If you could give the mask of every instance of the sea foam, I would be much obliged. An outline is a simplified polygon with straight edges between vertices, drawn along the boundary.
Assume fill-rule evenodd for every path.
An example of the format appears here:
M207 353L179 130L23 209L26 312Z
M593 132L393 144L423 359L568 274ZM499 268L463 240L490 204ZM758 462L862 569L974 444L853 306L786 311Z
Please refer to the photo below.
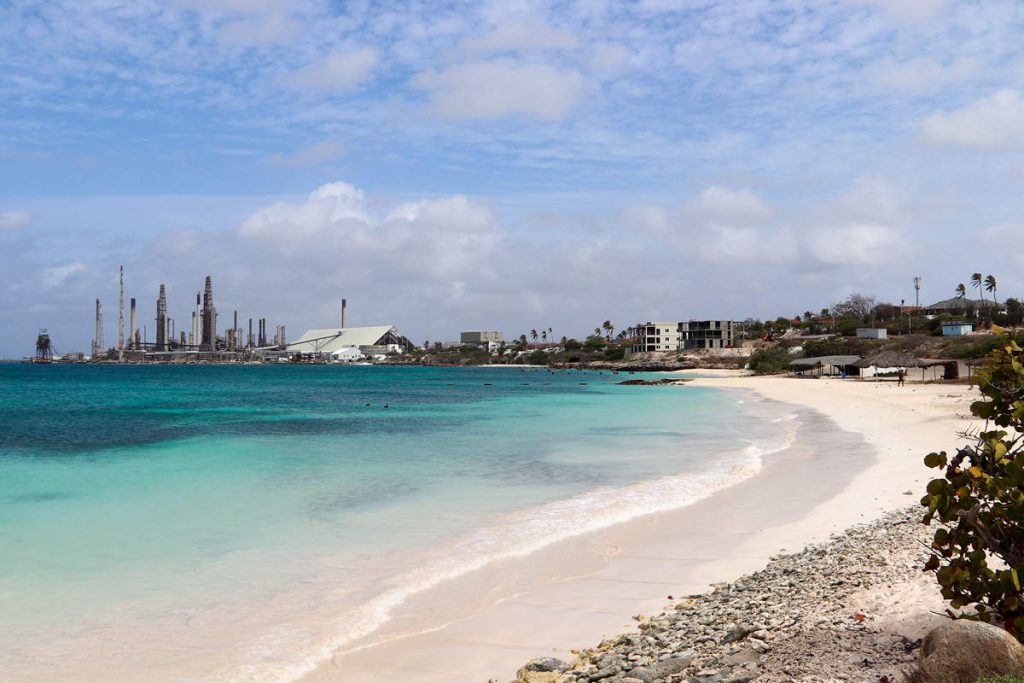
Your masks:
M238 669L237 674L221 680L260 683L291 683L308 674L342 650L354 651L375 645L366 639L391 620L396 612L409 598L505 559L527 556L553 544L647 515L679 509L694 504L755 475L762 469L766 457L788 449L795 441L797 412L771 421L785 426L780 435L766 442L752 442L739 451L724 454L707 470L667 476L618 488L600 488L586 493L503 516L490 526L473 531L438 548L433 559L397 578L396 586L338 616L332 623L329 638L299 648L283 634L269 635L247 653L247 662ZM282 664L282 648L288 648L292 659L290 664Z

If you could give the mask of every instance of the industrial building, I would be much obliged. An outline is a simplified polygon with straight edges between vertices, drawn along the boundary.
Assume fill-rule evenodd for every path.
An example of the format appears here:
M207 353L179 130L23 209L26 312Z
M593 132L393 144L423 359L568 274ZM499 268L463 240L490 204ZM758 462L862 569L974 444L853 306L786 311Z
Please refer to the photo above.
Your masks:
M196 293L194 310L190 312L191 324L188 332L177 328L169 309L167 287L161 283L155 305L155 316L151 342L149 325L138 326L136 298L130 298L129 325L125 330L125 274L122 266L119 275L119 305L117 347L108 349L104 343L103 311L100 299L95 300L95 331L92 344L92 361L142 362L237 361L256 360L273 357L278 352L284 351L287 343L285 326L278 325L272 340L268 339L266 318L257 319L257 333L253 331L253 318L248 319L248 338L239 324L238 311L233 311L232 326L222 332L218 330L218 312L215 306L212 277L206 276L202 293Z
M677 351L701 349L720 349L734 347L736 322L721 320L711 320L703 321L691 320L684 322L649 322L640 326L636 342L632 348L633 352Z
M347 361L358 360L362 357L373 357L403 352L408 342L399 335L395 327L391 325L380 326L312 329L307 331L294 342L285 346L289 355L298 354L311 360L342 360Z

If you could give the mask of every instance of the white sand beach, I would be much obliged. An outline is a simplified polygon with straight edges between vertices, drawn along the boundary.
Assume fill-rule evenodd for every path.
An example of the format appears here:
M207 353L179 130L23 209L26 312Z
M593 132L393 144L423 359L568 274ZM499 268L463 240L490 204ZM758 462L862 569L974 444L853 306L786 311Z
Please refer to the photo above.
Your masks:
M570 659L574 650L635 627L634 615L659 612L671 596L703 591L713 582L728 581L763 566L770 556L782 550L794 551L857 523L871 521L887 511L917 502L930 475L921 460L929 451L955 449L960 433L974 427L968 408L977 391L965 385L914 384L898 387L895 382L743 376L739 372L719 371L693 381L693 385L736 390L738 400L754 391L766 398L812 410L845 434L846 452L824 452L812 442L782 458L770 460L759 474L686 508L643 517L552 546L527 557L498 563L407 602L397 618L377 634L377 645L339 654L302 680L313 682L413 681L422 682L512 680L516 668L532 657L553 656ZM922 614L934 605L932 595L910 586L911 604L903 605L904 617L918 600Z

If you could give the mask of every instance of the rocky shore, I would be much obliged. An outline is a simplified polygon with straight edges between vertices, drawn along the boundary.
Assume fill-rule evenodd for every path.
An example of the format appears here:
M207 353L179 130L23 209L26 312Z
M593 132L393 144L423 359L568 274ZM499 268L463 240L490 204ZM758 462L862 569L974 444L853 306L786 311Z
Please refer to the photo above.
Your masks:
M640 628L580 652L571 663L548 657L532 660L517 672L516 683L660 683L746 683L750 681L793 681L816 682L847 681L899 681L917 659L921 635L942 619L920 607L921 623L894 629L893 616L909 609L905 603L907 595L926 596L929 604L941 605L935 580L921 571L933 530L920 524L921 508L907 507L796 553L776 555L764 569L699 595L669 596L670 604L657 617L634 616Z

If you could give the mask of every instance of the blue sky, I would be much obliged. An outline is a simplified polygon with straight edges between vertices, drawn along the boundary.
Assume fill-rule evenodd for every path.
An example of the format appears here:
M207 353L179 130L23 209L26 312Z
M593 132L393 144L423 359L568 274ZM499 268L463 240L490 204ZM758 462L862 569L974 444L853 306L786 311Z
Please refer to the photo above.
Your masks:
M152 318L158 285L168 285L171 314L183 322L204 275L212 273L219 310L287 325L292 338L306 328L334 324L341 297L348 297L352 324L394 323L416 341L456 339L460 329L497 328L512 337L536 327L579 336L609 317L620 327L650 319L773 317L819 309L857 289L893 302L913 298L912 277L921 275L926 302L945 298L975 270L998 277L1000 298L1024 294L1024 4L1014 0L959 2L952 0L711 1L386 3L256 0L194 0L21 3L0 4L0 337L0 357L27 354L39 327L49 328L59 351L89 349L94 298L104 300L107 342L116 340L117 266L122 263L144 320Z

